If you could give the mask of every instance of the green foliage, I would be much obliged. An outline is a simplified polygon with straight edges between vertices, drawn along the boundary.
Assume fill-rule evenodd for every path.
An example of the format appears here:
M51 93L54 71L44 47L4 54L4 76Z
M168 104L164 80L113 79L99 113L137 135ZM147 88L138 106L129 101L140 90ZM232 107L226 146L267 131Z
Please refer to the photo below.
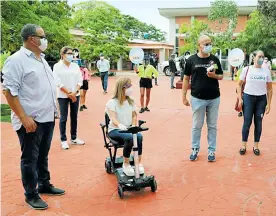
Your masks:
M276 25L272 22L268 22L268 19L262 14L257 10L250 14L250 18L247 23L245 31L240 34L237 38L236 43L235 43L237 47L246 47L248 51L248 52L252 52L258 49L262 50L266 53L264 54L271 57L276 57Z
M11 110L9 106L10 105L5 104L1 104L1 122L11 122L11 115L10 117L11 113Z
M19 49L22 44L20 33L21 30L24 25L30 23L36 24L41 26L44 30L48 40L49 40L49 47L45 53L47 57L52 58L58 58L60 48L66 45L70 44L71 38L69 33L70 19L71 10L67 3L68 2L64 0L60 1L42 1L38 0L32 1L23 0L21 1L1 1L1 38L2 50L11 51L15 51Z
M144 35L148 33L149 35L149 40L159 41L163 41L165 40L164 33L165 32L163 32L155 27L156 26L146 24L129 15L126 15L122 14L122 17L120 21L123 28L131 33L131 38L134 39L144 39Z
M200 35L203 34L207 34L207 36L210 32L208 25L196 19L192 21L190 25L184 24L181 26L179 32L184 35L185 46L180 48L180 55L181 55L187 51L190 51L191 53L195 53L197 49L198 44L197 41Z
M272 21L276 22L276 2L271 0L270 1L268 0L259 0L258 3L258 11L263 14L266 18L271 20Z
M93 1L84 2L74 5L73 22L74 26L83 29L87 34L84 38L86 43L80 44L80 50L82 54L82 58L90 59L94 59L98 58L99 54L102 53L109 57L113 60L117 60L121 56L126 56L129 49L127 48L128 40L131 36L129 32L123 28L120 24L120 20L122 17L118 9L104 2L100 1L95 1L91 0Z
M231 0L215 0L211 7L209 12L208 19L216 23L216 29L212 29L212 31L215 36L213 42L216 48L220 49L224 52L226 49L235 47L234 46L233 35L233 33L237 25L238 17L238 7L235 1ZM222 32L222 26L226 26L226 30Z
M2 71L3 66L6 60L10 55L10 52L3 52L5 53L1 53L0 56L0 71Z

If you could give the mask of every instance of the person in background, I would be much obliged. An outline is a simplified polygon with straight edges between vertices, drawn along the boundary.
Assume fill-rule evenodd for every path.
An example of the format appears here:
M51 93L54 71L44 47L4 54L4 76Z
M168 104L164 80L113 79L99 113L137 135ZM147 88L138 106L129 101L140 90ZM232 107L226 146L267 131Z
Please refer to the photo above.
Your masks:
M101 81L102 81L102 85L104 92L104 94L107 94L108 82L108 73L110 69L110 64L108 60L104 58L104 54L100 54L100 59L97 63L97 67L100 73Z
M153 66L149 64L148 60L144 60L144 64L140 65L138 68L135 68L136 73L137 73L140 78L140 83L139 81L140 87L140 97L141 111L140 109L139 113L142 113L146 111L150 111L148 107L150 100L151 91L152 85L152 79L157 77L158 76L158 72ZM144 100L145 90L146 92L146 106L144 106Z
M245 59L244 57L244 67L249 65L249 58L250 60L249 55L247 52L246 48L243 49Z
M83 109L88 109L86 105L85 106L86 102L86 95L87 91L89 88L89 72L87 68L86 68L83 64L80 68L82 75L83 80L83 84L80 89L81 89L80 92L80 111L83 111Z
M174 86L174 82L175 74L177 71L175 60L176 56L175 54L172 54L170 59L169 60L169 66L171 74L171 89L175 89L176 87Z
M256 156L260 155L259 144L261 136L262 130L262 122L265 113L269 114L271 106L271 102L273 93L271 73L267 68L263 68L262 65L264 61L264 55L263 51L259 50L253 53L254 59L254 65L244 68L239 78L237 86L238 95L239 101L238 105L239 109L243 109L244 117L244 121L242 131L242 146L239 151L241 155L245 155L246 151L249 133L253 118L255 127L254 132L254 144L253 151ZM245 81L244 91L242 97L242 86Z
M71 145L84 145L85 142L77 138L78 109L79 107L79 92L83 82L82 76L78 64L73 62L73 55L72 48L65 46L60 50L61 61L60 61L54 65L54 69L53 71L56 84L59 90L58 93L58 99L60 111L60 131L61 147L65 150L70 148L67 142L66 130L66 126L68 114L68 106L70 106L71 130Z
M55 116L57 115L56 92L56 88L52 71L44 57L43 53L47 48L48 43L44 31L40 26L33 24L26 24L21 31L21 36L23 40L23 46L15 53L6 60L3 69L3 82L2 89L8 103L12 110L12 115L11 119L13 128L16 132L18 136L21 148L21 175L22 181L25 191L25 202L34 209L39 210L48 209L48 204L40 198L39 194L60 195L66 194L64 190L56 188L50 183L50 173L48 167L48 155L50 150L55 124Z
M212 40L206 35L201 35L198 40L198 49L200 51L196 54L191 56L186 62L182 92L183 100L183 104L186 106L191 106L186 96L189 85L190 78L191 76L191 103L193 115L192 116L193 120L192 125L192 151L190 156L190 160L193 161L197 160L198 155L200 148L200 138L205 116L207 120L208 133L207 137L208 141L208 161L211 162L215 161L215 154L217 143L217 124L220 101L220 92L218 80L223 80L223 71L219 59L215 56L211 54L212 50Z
M270 62L266 56L264 59L263 65L262 63L262 68L265 68L269 70L271 74L272 77L272 67Z
M240 66L240 68L236 67L234 67L234 74L235 72L234 77L235 77L234 80L237 81L238 81L242 70L243 70L244 66L242 66L244 65ZM243 112L241 110L238 114L238 117L242 117L243 116ZM237 94L237 89L236 92Z
M159 61L158 57L156 53L153 53L150 57L150 65L152 65L158 72L158 63ZM158 81L156 76L155 81L155 85L158 86Z

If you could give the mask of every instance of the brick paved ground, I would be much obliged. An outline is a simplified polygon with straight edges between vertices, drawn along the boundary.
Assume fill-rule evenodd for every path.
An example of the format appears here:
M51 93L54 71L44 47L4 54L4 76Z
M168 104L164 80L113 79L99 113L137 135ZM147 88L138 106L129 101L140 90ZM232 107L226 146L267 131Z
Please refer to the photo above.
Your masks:
M79 114L79 137L87 142L85 146L73 146L67 151L61 150L59 141L58 124L55 130L49 161L53 185L66 189L66 195L59 197L42 196L49 204L49 209L43 212L30 210L24 202L23 189L21 184L19 163L20 150L17 138L9 123L1 124L2 130L2 187L2 216L22 215L69 216L105 216L146 216L205 215L227 216L240 215L249 216L254 215L269 216L276 215L276 122L276 99L274 98L270 115L265 117L264 122L262 141L260 147L262 156L256 157L252 151L253 141L251 133L248 151L245 156L240 156L238 152L240 145L242 120L233 109L235 98L235 83L230 81L221 81L221 88L222 94L219 120L217 162L208 164L207 156L206 125L202 133L202 147L198 161L192 163L188 159L190 151L191 112L190 108L184 108L181 102L180 90L169 90L169 77L159 77L160 86L153 89L152 100L150 106L152 112L139 115L139 119L145 119L151 131L144 133L144 163L147 174L155 174L158 184L158 190L155 194L148 190L137 192L128 193L123 201L118 198L115 176L106 174L104 168L104 162L107 152L104 148L99 122L103 121L103 112L106 102L112 94L103 95L98 78L93 78L90 84L90 89L88 93L88 110ZM135 90L134 95L137 101L139 97L138 78L132 76ZM110 78L110 89L114 88L115 78Z

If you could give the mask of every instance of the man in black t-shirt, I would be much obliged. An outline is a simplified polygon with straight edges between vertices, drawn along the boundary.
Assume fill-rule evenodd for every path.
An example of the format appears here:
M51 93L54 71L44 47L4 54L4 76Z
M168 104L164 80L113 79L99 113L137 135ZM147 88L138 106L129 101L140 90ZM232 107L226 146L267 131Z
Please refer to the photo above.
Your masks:
M220 100L219 80L223 79L223 73L221 65L218 58L211 54L212 48L212 43L210 37L203 35L198 38L198 53L189 57L186 62L182 92L183 92L183 104L186 106L191 106L186 96L189 84L190 76L191 78L191 105L193 114L192 133L192 152L189 159L192 161L196 160L200 149L200 142L201 132L204 122L205 115L207 116L208 138L208 161L215 161L216 142L217 134L217 123Z

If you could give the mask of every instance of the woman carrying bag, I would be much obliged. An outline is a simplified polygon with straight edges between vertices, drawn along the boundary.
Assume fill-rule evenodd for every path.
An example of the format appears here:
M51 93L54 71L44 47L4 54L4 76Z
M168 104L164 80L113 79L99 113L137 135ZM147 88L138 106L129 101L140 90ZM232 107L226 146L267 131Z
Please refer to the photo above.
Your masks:
M254 123L255 127L254 134L254 144L253 151L256 156L260 155L259 144L262 131L262 122L265 112L267 115L270 111L270 107L272 98L273 91L272 86L272 80L270 72L268 69L262 68L262 66L264 59L264 55L263 51L258 50L253 53L254 59L254 65L246 67L242 71L237 85L238 101L238 110L243 110L244 117L244 121L242 131L242 146L239 152L243 156L246 152L247 143L251 124L254 116ZM242 89L245 81L244 90Z

